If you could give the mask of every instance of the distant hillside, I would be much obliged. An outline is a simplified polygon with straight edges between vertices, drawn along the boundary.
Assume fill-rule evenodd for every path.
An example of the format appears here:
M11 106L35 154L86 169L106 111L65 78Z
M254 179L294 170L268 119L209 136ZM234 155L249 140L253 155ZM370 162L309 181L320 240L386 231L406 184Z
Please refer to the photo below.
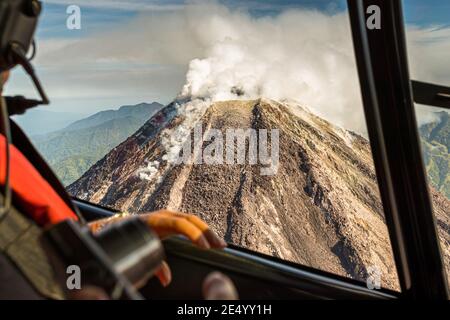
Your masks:
M43 110L35 109L31 109L23 115L15 116L13 118L18 125L29 135L34 136L32 135L45 134L59 130L67 126L71 123L84 117L85 115L75 113L61 112Z
M448 112L443 111L436 114L438 120L421 126L420 129L420 135L422 139L422 147L429 180L432 185L443 194L450 199L450 120L450 116Z
M143 103L135 106L124 106L117 110L109 110L100 112L86 118L73 123L61 130L43 135L33 136L32 139L40 151L56 172L65 185L70 184L82 175L85 171L117 145L137 130L141 125L164 106L158 103L147 104Z
M106 110L98 112L93 115L70 124L64 129L65 131L82 129L96 126L112 120L124 118L128 117L137 118L146 117L155 113L152 111L157 111L163 106L156 102L150 103L152 104L143 103L135 105L122 106L117 110Z

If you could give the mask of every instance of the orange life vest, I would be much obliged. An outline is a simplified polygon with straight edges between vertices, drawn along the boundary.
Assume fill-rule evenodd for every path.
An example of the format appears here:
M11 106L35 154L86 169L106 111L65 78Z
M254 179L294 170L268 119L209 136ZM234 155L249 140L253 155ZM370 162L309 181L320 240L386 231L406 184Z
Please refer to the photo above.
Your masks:
M14 204L38 224L42 226L58 223L66 219L77 219L76 215L73 211L64 201L21 152L14 145L10 145L10 183L13 193ZM5 169L6 161L5 146L6 140L4 136L0 134L0 185L3 186L5 182Z

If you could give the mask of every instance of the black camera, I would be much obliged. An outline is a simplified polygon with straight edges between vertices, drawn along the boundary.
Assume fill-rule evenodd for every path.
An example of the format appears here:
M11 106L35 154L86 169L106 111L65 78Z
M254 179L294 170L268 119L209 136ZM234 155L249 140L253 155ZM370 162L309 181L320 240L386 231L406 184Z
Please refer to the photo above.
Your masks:
M37 0L0 0L0 72L11 69L16 65L20 63L13 52L15 51L19 51L24 55L26 55L33 43L33 39L39 17L42 7L41 2Z
M67 220L52 227L44 232L41 239L50 261L54 268L56 277L63 286L67 283L68 276L67 271L68 267L75 266L79 268L81 289L88 286L95 286L101 288L113 299L141 299L140 294L135 289L134 285L142 283L148 280L162 263L164 256L163 246L157 235L138 217L133 217L105 227L99 234L92 234L88 227L80 225L72 220ZM67 294L71 288L64 288Z

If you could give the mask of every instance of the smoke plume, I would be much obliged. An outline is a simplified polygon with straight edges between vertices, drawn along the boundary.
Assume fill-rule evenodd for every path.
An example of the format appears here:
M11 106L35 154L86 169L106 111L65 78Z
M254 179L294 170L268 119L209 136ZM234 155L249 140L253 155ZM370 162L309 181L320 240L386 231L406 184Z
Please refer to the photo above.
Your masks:
M243 12L233 12L223 7L214 5L205 10L209 13L199 21L198 31L203 38L208 40L203 53L204 58L197 58L190 61L185 83L181 92L181 97L208 98L214 101L234 99L253 99L262 97L277 100L295 100L311 108L314 112L338 125L346 127L360 132L364 132L364 122L348 18L347 14L328 15L317 11L295 10L283 13L275 17L253 18ZM191 7L192 15L200 8Z
M177 10L156 12L143 11L126 23L100 31L81 39L50 39L39 42L42 49L36 63L45 71L43 77L53 97L66 101L89 101L103 97L110 97L115 101L143 99L170 102L176 97L185 98L206 98L212 100L266 98L280 100L286 99L298 101L302 105L337 125L364 134L366 130L356 67L352 44L348 12L332 13L303 9L290 9L272 16L255 17L242 9L232 9L212 1L194 1ZM407 33L411 72L413 78L450 85L450 74L447 61L450 50L450 27L409 27ZM421 119L431 118L425 115Z

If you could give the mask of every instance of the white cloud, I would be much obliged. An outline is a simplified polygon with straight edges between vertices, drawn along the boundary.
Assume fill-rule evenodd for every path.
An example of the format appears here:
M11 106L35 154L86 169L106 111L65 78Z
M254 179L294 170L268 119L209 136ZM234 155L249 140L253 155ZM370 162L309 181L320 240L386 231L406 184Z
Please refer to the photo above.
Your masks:
M416 26L409 26L407 34L408 48L409 58L411 77L417 79L424 81L435 82L444 85L450 86L450 66L449 62L450 48L450 27L434 27L420 28Z
M450 86L450 66L449 62L450 48L450 27L441 27L437 26L422 28L415 26L408 26L407 38L410 73L412 79L448 86ZM437 116L435 115L435 111L442 111L442 109L437 109L426 106L416 105L416 111L417 119L420 125L437 120Z
M297 100L322 116L341 126L362 133L366 132L348 17L346 13L330 15L316 11L298 10L289 10L277 16L256 18L241 10L232 10L212 2L199 4L198 1L176 11L144 12L125 24L94 34L82 39L65 40L45 39L39 42L39 55L36 61L51 96L55 96L60 100L95 99L99 97L120 97L120 101L139 97L166 102L176 97L181 90L184 95L207 96L213 99L226 99L234 97L229 91L233 86L243 90L246 99L261 96L278 99L288 98ZM450 28L428 28L408 27L408 47L410 55L411 73L414 78L445 84L450 84L450 68L447 55L450 51ZM130 6L137 5L137 0L112 1ZM111 1L97 1L96 5L107 5L111 5ZM61 3L72 2L64 0L50 0ZM153 5L161 2L148 2Z
M233 88L237 88L243 95L244 99L262 97L276 99L293 99L309 107L317 113L337 124L359 132L364 132L364 120L348 18L346 14L327 15L316 11L293 10L272 18L255 19L242 12L232 12L222 7L211 6L207 15L197 21L194 32L203 42L205 49L203 54L206 58L192 60L182 95L198 97L209 97L215 100L236 99Z

